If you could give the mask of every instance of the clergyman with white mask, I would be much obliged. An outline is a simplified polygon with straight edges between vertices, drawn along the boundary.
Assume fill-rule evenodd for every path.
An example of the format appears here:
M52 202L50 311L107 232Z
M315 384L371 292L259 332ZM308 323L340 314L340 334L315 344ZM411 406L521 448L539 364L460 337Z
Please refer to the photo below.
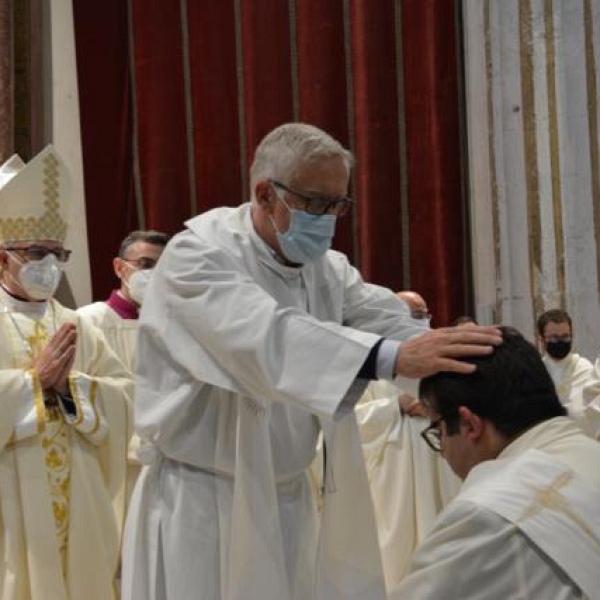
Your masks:
M120 281L120 287L112 291L108 299L79 308L77 312L102 330L110 346L132 374L135 370L135 362L139 311L153 270L169 239L167 234L152 230L137 230L128 234L121 243L118 256L113 259L114 273ZM140 469L137 453L139 439L135 433L131 439L128 456L127 499L129 498Z
M135 371L135 351L139 311L153 270L169 239L167 234L151 230L136 230L127 235L121 243L118 256L113 259L113 267L115 275L120 281L119 288L113 290L107 300L93 303L78 309L78 313L91 321L103 331L111 347L131 371Z
M70 199L69 175L65 164L51 145L25 165L16 154L0 167L0 351L0 553L0 598L20 600L83 598L91 600L115 600L115 568L119 555L121 528L124 517L125 458L130 435L133 382L130 375L107 344L103 335L73 311L61 306L53 297L71 252L65 246Z

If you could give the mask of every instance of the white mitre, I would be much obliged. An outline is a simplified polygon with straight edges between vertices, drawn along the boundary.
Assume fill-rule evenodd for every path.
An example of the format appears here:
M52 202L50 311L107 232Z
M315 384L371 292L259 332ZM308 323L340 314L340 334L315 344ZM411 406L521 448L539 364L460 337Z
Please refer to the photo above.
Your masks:
M0 189L25 166L25 164L20 157L15 153L13 156L0 166Z
M54 241L64 243L67 230L66 217L70 200L70 185L68 173L65 164L53 147L49 145L41 152L25 165L16 154L0 167L0 242Z

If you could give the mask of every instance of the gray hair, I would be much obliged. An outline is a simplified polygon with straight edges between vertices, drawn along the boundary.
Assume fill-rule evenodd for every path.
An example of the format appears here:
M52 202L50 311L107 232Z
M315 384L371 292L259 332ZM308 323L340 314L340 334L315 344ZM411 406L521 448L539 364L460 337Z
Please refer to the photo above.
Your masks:
M153 230L135 230L128 234L121 243L119 251L119 258L125 258L128 250L135 242L144 242L153 245L165 247L169 240L169 236L165 233Z
M304 123L297 122L284 124L276 128L266 135L259 144L256 149L253 162L250 171L250 182L253 199L255 185L259 181L271 178L289 185L295 174L300 167L317 159L338 157L343 159L349 172L354 163L353 155L331 136L317 127Z

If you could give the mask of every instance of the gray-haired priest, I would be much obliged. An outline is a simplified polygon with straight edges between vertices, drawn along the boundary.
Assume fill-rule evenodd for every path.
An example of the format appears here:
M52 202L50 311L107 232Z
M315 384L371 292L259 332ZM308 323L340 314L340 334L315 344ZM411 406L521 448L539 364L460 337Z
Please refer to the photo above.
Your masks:
M0 597L4 600L106 600L116 597L115 578L118 565L131 401L132 382L121 363L107 346L101 333L52 299L71 251L64 247L69 190L67 171L55 150L49 146L26 165L15 155L0 168L0 348Z
M347 196L352 156L340 143L316 127L295 122L274 129L257 147L251 172L251 201L238 207L217 208L187 222L187 229L170 240L154 272L140 317L139 364L135 411L136 428L146 446L143 467L131 500L123 556L123 598L141 600L256 600L382 600L386 595L373 510L353 408L370 377L421 376L441 369L465 368L452 358L463 351L488 352L501 338L494 328L427 331L413 320L406 306L389 290L365 283L343 254L330 249L337 221L353 204ZM319 521L307 469L314 458L321 426L326 434L327 460L323 518Z

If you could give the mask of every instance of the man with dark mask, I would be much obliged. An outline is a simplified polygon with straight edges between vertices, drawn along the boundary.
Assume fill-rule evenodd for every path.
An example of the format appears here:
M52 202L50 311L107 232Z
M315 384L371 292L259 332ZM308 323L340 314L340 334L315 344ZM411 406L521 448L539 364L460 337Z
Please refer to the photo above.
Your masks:
M594 376L592 363L572 350L573 330L571 317L567 312L561 309L552 309L540 314L537 323L538 342L543 355L542 359L555 385L560 401L568 410L570 416L576 419L585 431L594 437L600 428L600 413L598 408L586 399L591 397L590 388L597 389L595 396L600 395L600 381ZM581 393L585 387L586 391L585 395Z

